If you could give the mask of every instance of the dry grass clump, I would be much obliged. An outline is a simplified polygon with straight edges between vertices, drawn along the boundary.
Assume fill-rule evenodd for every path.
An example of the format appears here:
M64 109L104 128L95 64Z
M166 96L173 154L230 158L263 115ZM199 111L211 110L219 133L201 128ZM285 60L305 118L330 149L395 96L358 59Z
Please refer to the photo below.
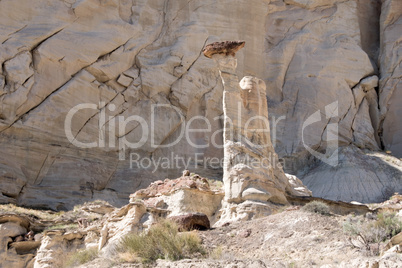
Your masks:
M14 213L19 214L36 217L41 220L58 221L74 221L78 218L83 217L90 221L94 220L99 218L100 216L95 213L89 213L82 210L83 206L98 205L111 205L107 202L102 200L97 200L90 202L86 202L81 205L76 205L73 210L69 211L63 211L55 212L50 210L34 209L20 207L14 204L0 204L0 213Z
M111 205L107 202L102 200L97 200L90 202L86 202L83 204L78 205L74 206L73 210L68 211L64 213L58 218L57 217L57 221L66 222L75 222L79 219L84 219L89 223L93 222L101 218L102 216L103 215L94 212L86 211L82 208L93 205L104 205L109 206Z
M219 191L223 191L223 182L218 180L208 179L207 180L211 190Z
M102 200L98 200L100 199L88 202L82 203L84 204L76 205L74 207L74 211L80 210L81 209L86 206L97 205L111 206L109 202Z
M13 204L3 204L1 205L0 206L0 213L14 213L19 214L36 217L42 220L53 220L55 219L64 213L65 212L55 212L47 210L43 210L31 209L17 206Z
M323 215L330 215L330 210L328 205L320 201L312 201L304 206L302 209L306 211Z
M144 232L140 234L130 234L123 238L118 248L119 255L124 261L131 262L137 262L148 263L156 261L158 259L166 259L174 261L179 259L188 258L205 255L205 251L201 243L201 239L196 232L180 233L179 234L177 225L175 223L166 220L151 227L148 232Z
M79 225L74 223L70 223L72 224L58 224L50 226L44 229L47 231L56 230L63 230L70 231L75 230L79 228Z
M70 255L65 263L64 267L76 267L83 264L87 263L93 260L98 257L98 250L95 248L90 248L88 249L80 250L75 252Z
M222 246L219 246L213 249L209 252L209 258L213 259L214 260L218 260L222 259L223 254L223 250Z

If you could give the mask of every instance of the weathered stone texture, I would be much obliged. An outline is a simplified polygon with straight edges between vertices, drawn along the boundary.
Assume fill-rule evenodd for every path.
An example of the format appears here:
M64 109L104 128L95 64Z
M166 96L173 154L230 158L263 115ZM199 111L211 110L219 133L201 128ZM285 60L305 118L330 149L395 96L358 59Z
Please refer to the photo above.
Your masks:
M397 0L386 0L382 2L380 25L381 41L379 62L381 72L379 102L380 104L384 146L396 156L402 158L402 122L401 118L402 108L402 57L401 59L402 49L401 45L402 39L402 2Z
M56 209L65 209L92 199L106 199L116 205L123 205L131 193L160 178L177 177L183 169L190 169L206 177L221 179L223 170L198 160L204 157L223 157L223 149L213 146L212 141L222 146L223 134L212 135L222 128L222 97L223 87L216 64L201 54L206 44L226 40L246 40L248 49L237 53L239 63L236 73L239 77L252 76L261 78L266 83L271 129L271 139L279 158L285 159L285 172L301 176L314 161L305 146L321 152L325 152L328 124L339 123L340 146L355 145L363 149L385 148L400 158L400 104L401 100L400 73L401 4L399 0L384 0L380 9L380 1L266 0L217 1L109 0L56 1L46 0L0 0L0 201ZM150 138L138 149L118 150L119 141L139 142L143 136L143 127L137 121L128 122L124 130L118 127L118 117L141 116L149 125L154 104L154 143ZM172 147L163 146L174 142L180 137L183 125L196 116L205 116L210 122L210 132L193 132L188 136L191 142L203 148L196 148L184 138ZM130 166L129 153L135 153L134 159L156 160L173 155L182 158L190 164L167 168ZM66 139L65 120L68 113L74 106L85 103L94 105L76 113L72 121L72 139L84 143L97 142L97 148L79 148ZM303 129L303 124L315 111L321 111L323 120ZM335 102L339 104L337 116L325 118L325 106ZM191 128L209 129L203 120L193 120ZM379 80L379 92L375 83L365 86L365 79L376 76ZM380 112L376 107L378 93Z

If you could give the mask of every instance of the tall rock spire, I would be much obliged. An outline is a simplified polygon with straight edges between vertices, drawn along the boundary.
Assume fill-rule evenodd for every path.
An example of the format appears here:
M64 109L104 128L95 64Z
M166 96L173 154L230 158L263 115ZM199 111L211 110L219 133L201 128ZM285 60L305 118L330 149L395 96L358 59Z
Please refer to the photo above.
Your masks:
M225 193L225 197L223 202L221 218L217 225L236 220L247 220L271 214L278 209L278 205L283 205L287 204L286 194L296 194L281 167L271 142L266 95L266 87L264 81L255 77L247 76L240 81L235 73L237 65L235 53L245 45L245 41L227 41L214 43L206 46L204 50L204 55L216 61L224 87L223 100L224 122L224 165L223 178ZM305 188L304 195L311 195L309 191ZM303 186L299 180L297 186Z

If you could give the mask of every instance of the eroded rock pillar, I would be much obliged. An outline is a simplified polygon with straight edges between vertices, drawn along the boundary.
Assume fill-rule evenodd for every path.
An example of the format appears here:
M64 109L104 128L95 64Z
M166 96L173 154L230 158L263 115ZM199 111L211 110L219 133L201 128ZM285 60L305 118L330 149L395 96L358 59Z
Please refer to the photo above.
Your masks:
M240 81L235 73L237 65L237 60L234 53L244 46L244 42L228 42L214 43L204 48L204 55L215 60L219 68L224 87L223 100L224 122L224 162L223 179L225 191L221 218L218 224L236 220L247 220L258 217L269 215L278 208L278 204L287 204L286 192L292 194L293 191L284 172L281 167L272 145L270 138L265 82L255 77L247 76Z

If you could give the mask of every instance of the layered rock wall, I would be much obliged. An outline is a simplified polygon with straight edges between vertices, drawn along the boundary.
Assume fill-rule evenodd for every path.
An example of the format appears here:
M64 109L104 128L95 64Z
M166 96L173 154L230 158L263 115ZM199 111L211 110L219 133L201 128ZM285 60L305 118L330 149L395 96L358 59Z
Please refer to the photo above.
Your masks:
M315 162L307 147L320 153L325 153L332 123L338 125L339 146L355 145L363 149L385 148L400 158L399 98L400 72L400 0L369 1L273 0L212 1L114 0L99 1L1 0L0 5L0 202L14 202L24 205L57 209L71 208L74 204L94 199L105 199L117 205L124 204L130 193L164 177L177 177L183 169L190 169L207 177L221 179L222 167L205 160L216 157L222 160L223 152L222 85L216 63L200 56L205 43L224 40L247 40L248 50L238 53L239 62L236 74L241 77L248 75L259 77L266 83L270 117L272 142L288 173L304 175ZM322 120L303 129L304 122L318 110ZM182 129L190 123L190 129L203 129L203 132L189 132L188 138L181 136ZM326 112L324 107L336 102L339 109ZM131 115L143 119L148 125L143 125ZM203 116L208 120L198 119L190 120L196 116ZM72 124L65 124L69 114ZM347 175L346 182L356 179ZM379 81L379 86L366 80ZM378 97L380 110L375 108ZM147 129L148 139L142 140Z
M400 119L402 108L401 104L402 100L402 84L401 80L402 74L401 56L402 50L400 44L402 40L401 34L402 18L402 1L384 0L381 9L380 25L381 41L379 62L381 74L380 85L380 97L381 121L382 126L384 147L392 152L396 156L402 158L402 122Z

